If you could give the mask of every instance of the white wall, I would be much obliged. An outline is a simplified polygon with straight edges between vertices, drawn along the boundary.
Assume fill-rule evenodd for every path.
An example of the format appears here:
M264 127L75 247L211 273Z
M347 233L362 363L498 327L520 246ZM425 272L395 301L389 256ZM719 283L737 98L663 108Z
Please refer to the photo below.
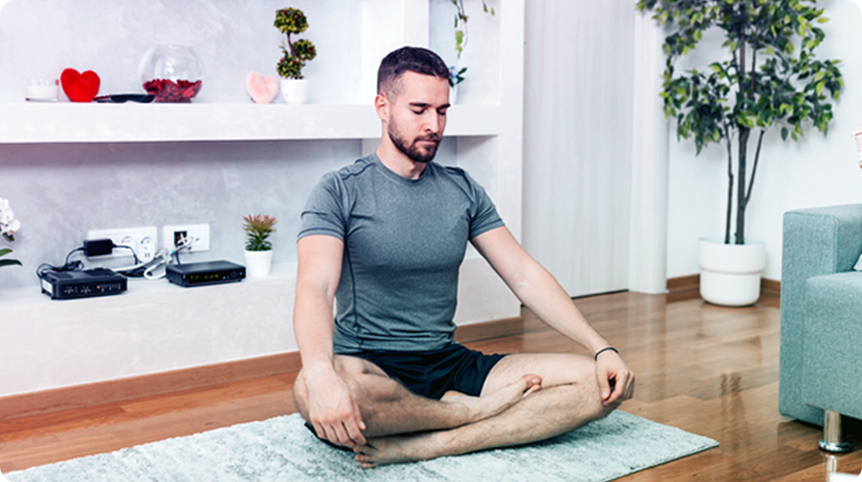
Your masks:
M850 0L828 0L821 3L831 21L822 25L827 37L816 52L819 59L841 59L840 67L846 84L839 102L833 107L835 116L825 137L809 125L805 136L795 143L781 141L779 129L774 129L766 135L747 217L746 230L748 238L764 240L767 248L767 262L763 277L780 281L781 271L782 216L788 210L809 207L862 202L862 173L856 163L856 147L853 135L855 127L862 119L862 55L858 52L862 41L862 10ZM704 236L723 236L727 186L725 146L712 146L696 157L692 140L676 141L676 131L672 129L669 152L668 277L679 277L698 273L696 246L697 238ZM693 60L708 47L717 48L720 42L706 40L692 56Z

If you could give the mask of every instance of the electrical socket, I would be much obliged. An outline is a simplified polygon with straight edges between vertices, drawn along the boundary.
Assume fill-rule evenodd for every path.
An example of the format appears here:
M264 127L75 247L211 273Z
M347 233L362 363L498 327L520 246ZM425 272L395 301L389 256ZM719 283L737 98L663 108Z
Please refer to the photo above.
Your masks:
M107 238L112 240L114 244L119 246L124 245L132 247L141 262L146 262L152 260L155 255L157 247L157 228L153 226L132 228L116 229L87 230L87 240L103 239ZM131 253L126 249L120 248L114 248L113 253L99 258L111 258L132 257Z
M187 238L190 243L189 251L193 252L202 251L206 251L210 249L210 228L209 224L184 224L182 225L173 225L163 226L163 246L170 248L176 248L180 246L183 238Z

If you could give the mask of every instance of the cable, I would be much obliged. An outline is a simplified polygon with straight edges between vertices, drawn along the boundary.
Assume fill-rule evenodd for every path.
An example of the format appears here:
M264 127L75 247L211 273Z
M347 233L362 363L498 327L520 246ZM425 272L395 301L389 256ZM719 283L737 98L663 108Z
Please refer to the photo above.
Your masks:
M182 264L180 260L179 254L182 250L186 249L190 250L192 241L188 236L189 235L185 235L176 240L176 249L173 253L173 255L177 265L181 265Z
M179 255L182 250L191 250L191 240L187 237L183 237L178 240L177 249L161 249L150 261L141 262L132 246L124 245L117 245L111 242L112 248L123 248L131 250L134 260L134 264L130 266L111 269L115 272L130 277L142 277L149 280L164 278L165 273L158 275L153 274L160 267L165 267L173 262L181 264ZM37 275L41 280L47 271L61 272L66 271L80 271L84 269L84 264L81 260L69 261L74 253L85 252L85 247L79 247L68 253L63 266L55 266L45 263L38 266L36 270Z
M192 247L183 240L183 243L175 249L163 249L156 253L152 260L126 267L114 269L117 272L132 277L142 277L149 280L160 279L166 276L164 272L158 275L154 274L156 270L162 267L166 267L173 262L180 265L179 258L179 253L184 250L188 250Z
M37 276L41 279L47 271L52 270L57 272L80 271L84 269L84 263L78 259L73 262L70 262L70 257L77 252L83 252L85 248L81 247L76 249L75 249L68 253L65 259L65 264L62 266L54 266L47 263L43 263L38 266L36 270Z
M134 258L134 261L136 265L141 263L133 247L126 245L121 245L113 244L113 248L125 248L131 251Z
M68 253L65 259L65 265L67 266L70 264L69 259L74 253L79 252L83 252L84 250L83 246Z

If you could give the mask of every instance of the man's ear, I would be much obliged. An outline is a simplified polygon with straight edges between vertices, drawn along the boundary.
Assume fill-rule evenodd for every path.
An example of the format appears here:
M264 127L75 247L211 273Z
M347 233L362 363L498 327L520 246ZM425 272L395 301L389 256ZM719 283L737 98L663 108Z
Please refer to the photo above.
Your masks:
M389 113L390 105L389 101L384 94L378 94L375 98L374 103L375 109L379 118L382 120L380 121L388 122Z

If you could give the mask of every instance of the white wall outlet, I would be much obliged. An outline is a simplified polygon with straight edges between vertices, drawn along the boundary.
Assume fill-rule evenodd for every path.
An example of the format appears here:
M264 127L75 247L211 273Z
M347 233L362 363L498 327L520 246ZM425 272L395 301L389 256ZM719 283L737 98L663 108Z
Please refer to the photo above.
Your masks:
M210 249L210 228L209 224L185 224L181 225L169 225L163 227L163 245L168 248L176 248L182 245L184 242L190 246L189 251L193 252L202 251L206 251Z
M154 226L132 228L114 229L88 230L86 240L105 239L111 239L116 246L129 246L134 249L137 256L141 262L152 260L155 255L157 244L157 228ZM122 248L114 248L112 254L99 258L112 258L131 257L132 253L128 249Z

